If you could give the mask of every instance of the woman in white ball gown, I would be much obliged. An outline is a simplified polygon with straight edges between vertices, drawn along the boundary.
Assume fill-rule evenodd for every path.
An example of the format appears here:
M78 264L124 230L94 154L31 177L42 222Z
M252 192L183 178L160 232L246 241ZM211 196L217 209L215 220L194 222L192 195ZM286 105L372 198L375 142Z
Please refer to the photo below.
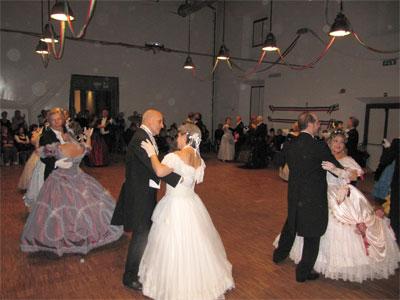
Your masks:
M394 273L400 260L400 254L390 222L384 215L382 209L375 210L363 194L355 187L344 180L327 172L329 217L326 233L321 238L319 252L314 268L318 272L322 273L327 278L361 282L368 279L376 279L387 278ZM363 170L351 157L347 156L345 148L346 137L342 130L332 133L328 142L333 154L343 167L359 176L363 175ZM298 263L301 257L303 238L297 236L289 257Z
M205 165L199 154L199 146L201 139L201 133L198 127L192 124L184 124L178 130L178 136L177 140L179 151L166 155L161 164L155 154L153 145L149 142L143 142L142 146L146 151L151 159L152 165L158 176L162 177L173 171L183 177L183 181L174 188L167 185L166 194L157 205L152 217L153 224L148 239L147 245L139 267L139 280L143 286L143 294L154 299L164 299L177 300L182 299L201 300L223 298L224 292L235 287L232 275L232 267L228 260L221 240L203 203L194 190L195 184L203 181Z

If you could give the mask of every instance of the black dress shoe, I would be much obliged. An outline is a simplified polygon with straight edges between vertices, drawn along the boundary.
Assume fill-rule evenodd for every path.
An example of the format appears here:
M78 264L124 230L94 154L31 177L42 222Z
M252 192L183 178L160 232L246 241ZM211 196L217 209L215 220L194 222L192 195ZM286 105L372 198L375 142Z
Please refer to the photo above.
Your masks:
M297 282L301 282L301 283L306 281L307 280L315 280L319 278L319 274L314 272L309 273L306 277L304 277L296 276L296 280Z
M274 251L273 256L273 262L276 264L278 264L282 262L286 259L286 255L284 258L281 254L280 256L276 251Z
M308 273L307 280L315 280L319 278L319 274L315 272L311 272L309 275Z
M142 284L138 281L131 281L127 282L125 280L123 283L125 287L138 291L142 291Z

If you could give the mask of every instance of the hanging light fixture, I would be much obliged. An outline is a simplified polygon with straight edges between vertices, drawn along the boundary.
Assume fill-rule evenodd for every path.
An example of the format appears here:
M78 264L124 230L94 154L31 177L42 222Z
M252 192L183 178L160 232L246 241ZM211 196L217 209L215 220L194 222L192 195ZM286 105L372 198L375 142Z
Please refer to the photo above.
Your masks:
M270 0L270 25L269 23L270 27L269 32L266 37L264 44L262 48L263 51L267 51L271 52L272 51L276 51L280 49L277 47L277 43L276 38L272 32L272 12L273 0Z
M195 66L193 62L191 57L189 56L187 56L184 66L184 70L185 69L191 70L195 68Z
M190 41L191 43L190 34L191 33L190 31L191 17L192 16L188 15L188 54L184 65L184 69L191 70L195 68L195 66L190 55Z
M53 43L51 42L57 43L59 42L54 33L55 31L53 25L54 24L51 24L50 5L50 0L48 0L47 3L47 11L48 19L47 23L44 28L43 33L41 40L42 41L46 43ZM42 4L43 2L43 0L42 0Z
M224 0L223 5L223 31L222 44L221 46L218 54L217 57L218 60L229 60L230 58L229 50L226 46L224 42L225 34L225 0Z
M42 55L45 54L49 54L48 48L48 44L40 40L39 39L38 45L36 47L35 52Z
M350 34L351 32L351 27L350 23L346 17L343 13L343 4L342 0L341 0L340 5L340 11L337 15L329 33L330 36L339 37L346 36Z
M42 37L39 41L35 49L36 54L45 55L49 54L48 47L48 45L44 42L42 41L43 35ZM41 24L42 34L43 32L43 0L41 0Z
M57 38L55 36L54 32L54 28L52 24L51 23L47 23L44 28L44 31L43 36L40 40L46 43L52 43L54 38L54 43L58 43L59 42Z
M51 11L51 18L56 20L63 21L74 20L75 18L71 8L70 7L68 1L64 1L62 0L60 1L56 1L56 2Z

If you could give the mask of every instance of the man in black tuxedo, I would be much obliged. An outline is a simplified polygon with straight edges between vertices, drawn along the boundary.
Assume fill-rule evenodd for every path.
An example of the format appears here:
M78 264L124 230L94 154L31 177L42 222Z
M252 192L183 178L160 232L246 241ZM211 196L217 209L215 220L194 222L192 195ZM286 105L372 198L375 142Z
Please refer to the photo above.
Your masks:
M320 125L318 118L314 113L305 112L299 115L298 122L301 132L297 138L285 144L281 153L277 154L276 161L280 166L287 162L289 168L288 191L288 217L282 230L278 246L273 255L273 261L276 263L283 261L289 254L293 244L296 234L304 237L304 243L302 257L296 269L296 281L301 282L318 278L318 273L311 273L318 255L320 238L325 233L328 221L328 210L327 191L326 172L321 166L322 161L328 161L340 168L340 163L335 159L326 143L315 139L314 137L318 132Z
M354 117L350 117L348 120L347 125L347 130L346 130L348 137L347 141L346 146L348 153L348 155L354 159L358 162L359 161L358 148L359 135L357 129L356 129L359 124L359 120L358 119Z
M64 116L62 110L59 108L52 108L47 114L47 118L49 122L50 126L44 129L41 136L39 140L39 145L44 146L48 144L57 143L65 143L64 139L66 130L64 126L65 122ZM41 158L41 161L45 164L45 168L44 179L46 179L54 169L58 167L63 168L68 168L72 166L72 162L68 162L63 159L57 161L55 157L47 157L45 158Z
M257 124L253 133L252 138L251 145L252 149L251 158L247 165L251 168L262 168L266 167L267 151L267 144L266 139L268 131L267 125L263 121L263 116L257 116L256 119Z
M159 185L160 181L152 167L151 162L145 150L141 148L141 142L149 138L158 154L158 149L155 141L154 136L158 135L163 126L163 116L159 111L153 110L147 110L143 115L142 125L137 129L128 146L126 160L125 181L121 190L111 223L113 225L123 225L125 230L133 230L133 236L129 245L123 280L123 284L127 287L137 290L141 290L142 286L138 279L139 265L147 242L147 238L152 224L151 217L156 204L156 192ZM182 178L174 172L162 179L174 188Z
M238 157L242 146L244 141L244 124L243 124L241 116L237 116L236 119L236 127L234 128L235 144L235 159L236 161Z

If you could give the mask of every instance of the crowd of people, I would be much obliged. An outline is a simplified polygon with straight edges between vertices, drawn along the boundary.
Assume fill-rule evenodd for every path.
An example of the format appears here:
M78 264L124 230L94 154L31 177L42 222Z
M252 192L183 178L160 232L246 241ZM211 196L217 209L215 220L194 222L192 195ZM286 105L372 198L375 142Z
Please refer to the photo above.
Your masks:
M218 158L222 161L235 161L244 162L246 168L264 168L272 161L275 154L281 151L283 144L297 137L300 132L297 122L293 122L290 129L282 129L268 128L264 121L262 116L251 116L249 125L245 126L242 120L241 116L237 116L235 124L230 117L226 118L224 124L220 123L214 133L214 142L215 148L218 153ZM347 128L344 128L343 121L333 120L323 132L315 138L326 139L329 137L329 132L335 129L340 129L346 132L348 136L346 146L349 155L357 161L362 167L366 167L367 153L359 150L359 137L357 127L359 123L358 119L352 116L348 119Z
M7 111L3 111L1 114L0 126L1 136L1 149L2 161L6 167L12 164L17 165L24 165L34 148L34 147L31 143L31 138L38 126L33 125L28 128L28 126L24 116L19 110L15 110L14 115L10 122Z
M128 120L132 123L126 131L123 113L112 119L105 108L99 118L89 118L86 111L74 117L62 109L54 108L40 115L39 126L32 133L30 139L25 139L20 125L15 133L15 141L28 141L34 150L26 163L18 184L19 189L26 191L23 199L30 212L21 236L21 250L25 252L47 251L61 256L67 253L86 254L93 249L118 240L125 231L134 231L128 250L122 282L126 287L143 292L146 296L157 299L216 299L235 286L232 274L232 266L227 259L224 247L208 213L194 189L195 185L203 181L205 164L200 154L203 148L209 149L209 135L199 113L190 113L180 126L173 124L166 130L162 113L155 110L148 110L142 115L135 112ZM274 242L273 262L279 264L289 256L296 264L296 281L301 282L318 279L320 273L328 278L361 282L367 279L386 278L397 270L400 259L399 243L399 176L399 139L386 143L376 176L377 181L384 178L375 192L384 198L390 193L391 197L389 219L380 206L373 206L356 186L357 179L365 173L359 162L357 119L350 116L346 131L340 122L332 123L324 134L319 136L320 123L315 113L303 112L285 135L282 130L268 129L261 116L251 118L250 126L244 126L240 116L236 116L236 124L228 117L215 132L219 161L243 160L247 168L263 168L271 161L280 167L287 166L288 194L288 215L282 230ZM90 166L107 165L110 152L125 152L125 178L117 203L98 181L84 172L79 166L85 158ZM168 184L166 194L157 205L156 196L161 179ZM4 121L1 126L8 129L8 122Z

